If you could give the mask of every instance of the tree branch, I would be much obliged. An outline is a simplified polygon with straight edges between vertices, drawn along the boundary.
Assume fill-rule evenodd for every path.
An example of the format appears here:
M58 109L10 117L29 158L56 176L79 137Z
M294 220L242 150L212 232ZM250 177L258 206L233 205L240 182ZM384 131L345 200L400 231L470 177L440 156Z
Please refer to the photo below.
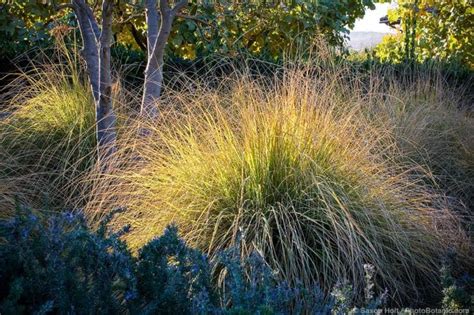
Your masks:
M142 34L138 31L133 23L129 22L128 24L130 27L131 33L134 39L137 44L144 52L147 51L147 44L146 40Z
M181 0L177 3L176 3L172 10L173 14L174 15L175 15L183 8L187 5L188 1L186 0Z
M75 10L75 6L71 3L63 3L65 4L55 5L54 6L54 10L56 11L60 11L66 9L70 9Z
M142 16L142 13L135 13L137 14L132 14L126 18L124 19L122 19L116 22L119 24L125 24L131 21L132 19L137 18Z

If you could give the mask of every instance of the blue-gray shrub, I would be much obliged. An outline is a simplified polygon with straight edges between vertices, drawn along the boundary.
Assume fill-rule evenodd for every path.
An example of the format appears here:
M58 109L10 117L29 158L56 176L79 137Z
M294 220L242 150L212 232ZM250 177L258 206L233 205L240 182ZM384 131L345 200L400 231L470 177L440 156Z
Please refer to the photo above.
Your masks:
M28 208L18 206L16 216L0 223L0 314L7 314L115 314L120 313L145 314L297 314L306 311L319 314L344 313L350 310L358 311L349 304L351 291L348 285L344 291L337 288L330 294L324 294L316 284L313 290L306 289L301 285L291 286L279 280L260 255L254 253L245 259L241 258L239 245L221 252L216 261L210 263L205 254L188 246L178 235L178 228L172 225L167 228L162 236L155 238L139 250L135 258L120 237L130 229L126 226L120 231L111 234L106 225L120 209L111 212L96 231L90 230L81 212L66 212L49 216L42 220ZM212 275L212 270L225 273L224 284L219 289ZM378 308L387 294L366 302L372 308Z

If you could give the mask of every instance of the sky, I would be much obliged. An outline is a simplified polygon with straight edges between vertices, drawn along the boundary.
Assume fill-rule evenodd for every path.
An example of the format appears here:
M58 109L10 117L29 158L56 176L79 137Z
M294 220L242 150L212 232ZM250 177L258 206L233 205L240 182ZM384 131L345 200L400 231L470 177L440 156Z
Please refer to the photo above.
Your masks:
M384 24L379 24L379 19L387 14L387 10L396 5L389 3L384 3L382 4L375 4L376 8L377 9L373 10L367 9L363 18L356 21L352 32L371 32L388 33L392 33L395 31L388 26Z

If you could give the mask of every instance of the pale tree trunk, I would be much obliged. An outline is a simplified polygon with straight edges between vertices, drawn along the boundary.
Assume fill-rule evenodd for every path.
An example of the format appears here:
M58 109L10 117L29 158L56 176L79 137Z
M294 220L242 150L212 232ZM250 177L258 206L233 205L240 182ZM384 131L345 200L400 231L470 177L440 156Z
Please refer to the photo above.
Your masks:
M172 28L173 21L177 13L187 4L187 0L182 0L178 2L171 8L168 0L160 0L158 13L156 0L146 0L146 17L148 29L147 34L147 50L148 58L145 73L144 89L140 113L142 117L146 117L152 119L156 119L158 115L158 101L160 97L163 80L163 69L165 48Z
M75 11L79 26L83 43L82 55L86 62L87 70L95 103L96 113L96 132L98 156L101 169L105 171L109 167L107 160L116 150L116 117L114 113L112 101L112 84L111 73L110 48L112 40L112 24L113 0L103 0L102 9L102 21L100 31L98 24L90 7L85 0L72 0L71 8Z
M112 105L110 51L112 36L112 18L113 0L103 0L102 7L102 21L100 30L91 8L85 0L72 0L71 4L65 6L72 8L76 14L83 41L83 46L82 54L86 62L87 69L96 106L96 131L98 147L98 154L100 161L108 159L116 149L116 118ZM145 74L144 90L141 107L141 116L155 119L158 115L158 101L160 97L163 80L163 68L165 47L171 31L173 20L180 10L187 4L187 0L180 0L171 7L168 0L159 0L159 9L157 5L157 0L146 0L146 18L148 27L147 38L147 51L148 59Z

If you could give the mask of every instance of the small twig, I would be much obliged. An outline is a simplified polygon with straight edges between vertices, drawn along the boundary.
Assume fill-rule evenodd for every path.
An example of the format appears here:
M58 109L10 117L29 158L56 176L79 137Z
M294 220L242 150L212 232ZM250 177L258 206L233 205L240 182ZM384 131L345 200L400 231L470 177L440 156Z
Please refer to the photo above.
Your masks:
M188 1L186 0L182 0L175 4L175 5L172 10L172 12L176 17L176 13L177 15L181 9L185 7L188 3Z
M65 9L70 9L74 10L75 8L73 4L69 3L65 3L60 5L55 5L54 8L57 12L58 11Z
M143 13L135 13L137 14L132 14L126 18L118 21L118 24L125 24L129 22L133 19L135 18L142 17L143 15Z
M206 25L209 26L213 27L214 26L213 24L206 21L196 16L192 16L179 13L177 13L176 16L180 18L192 20Z

